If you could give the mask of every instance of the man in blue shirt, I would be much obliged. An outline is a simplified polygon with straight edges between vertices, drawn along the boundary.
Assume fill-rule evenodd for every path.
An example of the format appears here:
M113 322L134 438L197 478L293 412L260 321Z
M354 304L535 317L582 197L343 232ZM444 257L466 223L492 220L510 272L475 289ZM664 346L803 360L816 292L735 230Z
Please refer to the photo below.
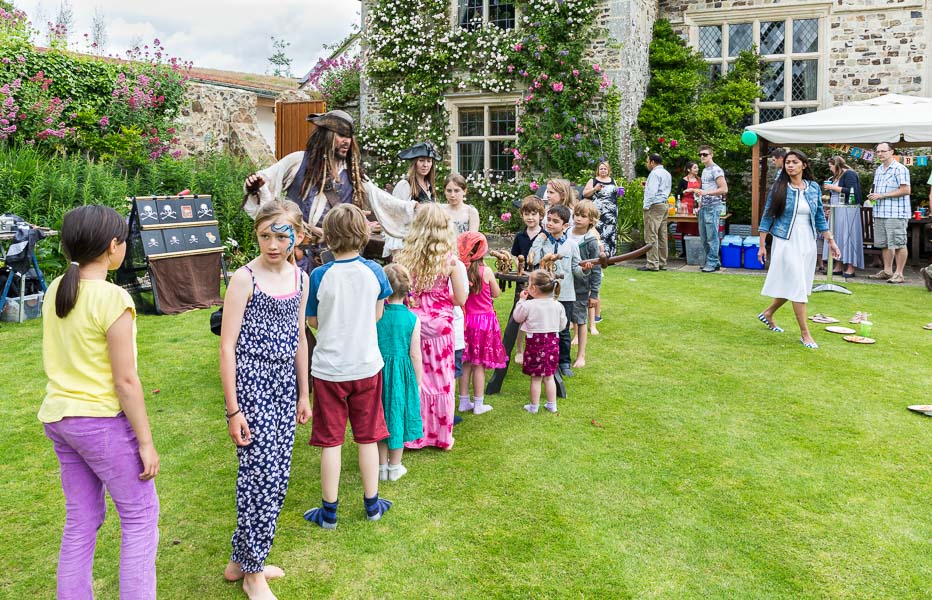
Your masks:
M666 264L668 253L668 245L667 224L669 211L668 198L671 192L672 180L670 173L663 167L663 158L657 153L650 155L647 160L647 167L650 171L645 187L643 201L645 242L652 245L647 254L647 265L638 268L639 271L651 271L666 270Z

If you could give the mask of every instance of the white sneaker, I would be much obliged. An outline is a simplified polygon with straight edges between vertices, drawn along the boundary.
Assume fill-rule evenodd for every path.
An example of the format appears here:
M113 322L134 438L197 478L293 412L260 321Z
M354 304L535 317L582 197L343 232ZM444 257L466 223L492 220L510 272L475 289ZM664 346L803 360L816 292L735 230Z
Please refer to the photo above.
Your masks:
M396 481L405 475L407 471L403 464L399 463L398 465L388 465L387 470L387 479L390 481Z
M379 464L379 481L387 481L389 478L389 464Z
M549 402L545 403L544 408L551 413L557 413L558 411L556 402Z
M528 404L523 406L524 410L525 410L531 414L537 414L539 409L539 405Z

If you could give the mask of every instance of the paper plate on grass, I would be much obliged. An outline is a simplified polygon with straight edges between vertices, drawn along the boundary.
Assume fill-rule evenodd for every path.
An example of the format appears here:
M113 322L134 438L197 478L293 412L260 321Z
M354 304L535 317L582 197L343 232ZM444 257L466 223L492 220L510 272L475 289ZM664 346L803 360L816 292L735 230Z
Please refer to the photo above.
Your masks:
M828 316L819 313L808 318L813 322L823 324L829 324L841 322L838 319Z
M926 325L924 325L923 328L925 330L932 330L932 323Z
M847 335L842 338L846 341L859 344L874 344L876 340L875 339L857 335Z
M825 331L832 333L849 335L854 334L857 332L854 329L842 326L826 326Z
M926 415L927 416L932 416L932 405L911 405L906 408L911 411Z

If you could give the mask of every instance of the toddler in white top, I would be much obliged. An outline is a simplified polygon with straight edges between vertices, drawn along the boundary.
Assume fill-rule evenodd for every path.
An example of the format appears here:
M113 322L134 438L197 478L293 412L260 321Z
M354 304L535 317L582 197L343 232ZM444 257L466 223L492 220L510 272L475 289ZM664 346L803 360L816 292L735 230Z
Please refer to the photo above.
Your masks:
M530 274L527 288L523 291L513 313L514 320L519 323L527 338L522 371L531 377L530 392L530 403L523 408L530 413L535 414L539 411L541 386L543 382L547 401L544 407L551 413L557 413L556 396L556 385L554 378L559 359L559 332L566 328L567 320L565 312L561 304L555 300L554 296L559 296L560 285L550 273L544 270L535 270Z

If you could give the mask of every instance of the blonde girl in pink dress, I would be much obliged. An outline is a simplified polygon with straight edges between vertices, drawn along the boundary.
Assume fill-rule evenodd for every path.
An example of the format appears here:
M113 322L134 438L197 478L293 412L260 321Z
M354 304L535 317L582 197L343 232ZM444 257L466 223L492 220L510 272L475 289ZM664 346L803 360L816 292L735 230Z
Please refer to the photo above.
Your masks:
M421 343L423 374L420 391L424 437L404 444L405 448L414 449L432 446L447 450L452 449L454 442L452 432L454 412L454 353L453 306L465 304L467 293L463 275L450 278L454 271L465 269L455 256L456 231L444 210L437 204L421 205L404 245L395 260L406 267L413 277L407 305L421 321Z

